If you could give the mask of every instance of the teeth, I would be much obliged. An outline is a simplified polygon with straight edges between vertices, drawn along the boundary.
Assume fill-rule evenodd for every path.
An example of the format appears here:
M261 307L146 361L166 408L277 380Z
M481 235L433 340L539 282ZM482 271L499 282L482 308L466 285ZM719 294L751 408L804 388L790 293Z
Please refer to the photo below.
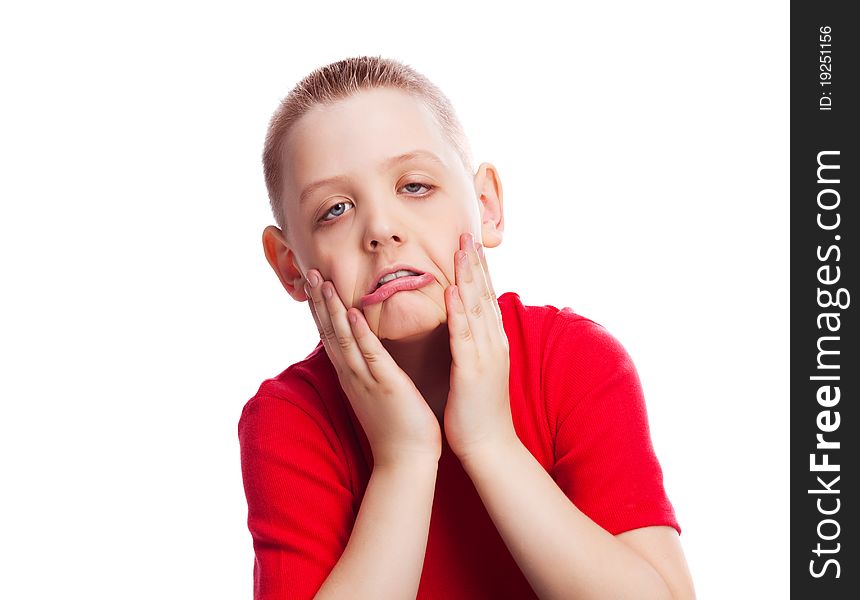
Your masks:
M410 276L416 276L419 274L413 271L405 270L398 270L398 271L384 276L379 280L377 284L377 288L386 283L393 280L401 277Z

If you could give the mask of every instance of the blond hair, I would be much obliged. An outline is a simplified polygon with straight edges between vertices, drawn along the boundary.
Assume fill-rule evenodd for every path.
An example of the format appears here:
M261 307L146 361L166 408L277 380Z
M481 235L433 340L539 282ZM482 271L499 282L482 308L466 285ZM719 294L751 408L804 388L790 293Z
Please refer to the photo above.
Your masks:
M283 141L293 125L310 109L318 104L330 104L353 95L363 90L386 87L401 90L410 94L425 104L437 119L443 134L455 149L467 172L472 173L472 161L468 142L462 127L448 98L428 79L407 65L391 59L362 56L338 61L314 70L293 88L281 102L271 119L268 127L263 154L263 166L266 185L274 218L281 229L286 227L281 201Z

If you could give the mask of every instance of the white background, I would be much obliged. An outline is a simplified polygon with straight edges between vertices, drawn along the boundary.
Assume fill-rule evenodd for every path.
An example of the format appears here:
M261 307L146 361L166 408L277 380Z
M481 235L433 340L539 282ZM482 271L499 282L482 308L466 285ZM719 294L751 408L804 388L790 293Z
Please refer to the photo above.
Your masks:
M262 381L309 353L317 335L306 307L288 298L263 258L259 234L271 220L259 160L267 121L281 98L311 69L351 55L378 54L407 62L435 82L453 101L472 143L475 161L496 164L503 182L507 230L503 247L487 252L497 291L517 290L525 303L567 306L605 325L633 355L645 389L654 442L683 532L681 537L700 598L785 598L788 589L788 2L593 2L512 4L438 1L431 3L254 4L194 3L23 3L0 12L0 201L0 258L2 262L0 470L0 596L7 598L249 598L253 556L241 477L236 427L241 409Z

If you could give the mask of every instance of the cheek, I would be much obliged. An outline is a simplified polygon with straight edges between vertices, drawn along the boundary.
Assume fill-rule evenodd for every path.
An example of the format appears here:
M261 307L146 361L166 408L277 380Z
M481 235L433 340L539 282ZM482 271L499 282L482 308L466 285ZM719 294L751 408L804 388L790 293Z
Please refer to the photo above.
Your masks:
M448 222L445 226L442 231L438 232L438 236L434 238L433 254L432 259L447 280L449 284L455 283L455 267L454 262L455 254L459 248L459 240L460 234L470 231L470 226L466 223L458 223Z
M355 260L340 260L336 261L331 265L331 269L327 278L333 282L338 293L346 308L353 306L358 306L360 298L364 295L363 287L364 285L362 272Z

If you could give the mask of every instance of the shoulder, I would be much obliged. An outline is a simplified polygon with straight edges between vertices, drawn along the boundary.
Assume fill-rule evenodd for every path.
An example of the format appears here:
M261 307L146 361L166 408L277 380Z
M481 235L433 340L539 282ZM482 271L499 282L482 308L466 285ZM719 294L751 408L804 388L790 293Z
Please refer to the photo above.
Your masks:
M549 430L556 431L576 407L608 414L638 406L642 400L641 384L633 362L622 344L601 324L576 312L568 307L560 308L550 305L534 306L524 305L517 294L505 293L499 299L511 351L512 378L535 381Z
M527 350L538 352L544 361L557 362L571 361L570 366L588 364L593 369L605 368L616 369L620 366L633 367L630 359L622 344L601 324L576 312L568 307L558 308L552 305L531 306L523 304L518 294L507 291L498 298L507 335Z
M332 434L331 412L332 403L336 402L338 387L336 375L321 344L306 358L292 365L275 377L264 380L255 395L248 400L242 410L238 426L240 443L252 438L259 439L266 431L303 428L319 429L327 436Z

